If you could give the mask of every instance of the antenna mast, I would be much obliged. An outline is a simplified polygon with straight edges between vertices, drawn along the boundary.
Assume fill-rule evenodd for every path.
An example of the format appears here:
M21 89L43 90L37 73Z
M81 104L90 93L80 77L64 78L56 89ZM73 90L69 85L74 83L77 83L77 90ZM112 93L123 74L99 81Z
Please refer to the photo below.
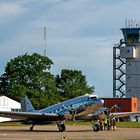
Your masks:
M44 56L46 56L46 27L44 25Z

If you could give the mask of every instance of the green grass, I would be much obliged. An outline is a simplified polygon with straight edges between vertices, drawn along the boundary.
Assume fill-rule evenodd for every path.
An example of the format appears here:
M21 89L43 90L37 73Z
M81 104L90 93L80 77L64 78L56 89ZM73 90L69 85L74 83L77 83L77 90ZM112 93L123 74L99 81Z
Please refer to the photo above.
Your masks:
M140 128L140 122L117 122L117 127L127 127L130 128L128 127L135 128Z
M0 122L0 126L23 126L26 125L20 122Z

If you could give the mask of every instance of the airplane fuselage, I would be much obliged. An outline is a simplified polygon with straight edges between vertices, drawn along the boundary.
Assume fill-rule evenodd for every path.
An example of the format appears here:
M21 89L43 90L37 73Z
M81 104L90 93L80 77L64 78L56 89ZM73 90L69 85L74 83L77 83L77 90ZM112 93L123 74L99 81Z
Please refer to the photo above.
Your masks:
M59 119L66 119L71 120L73 116L74 115L75 115L75 118L81 117L91 113L97 110L97 109L102 107L104 103L105 102L101 99L97 98L97 96L96 95L92 96L88 95L84 95L84 96L77 97L73 99L59 103L44 109L39 110L36 112L41 113L47 113L54 114L54 113L59 115L62 116L64 113L64 117L59 117L61 118ZM49 121L55 121L55 118L51 118L53 119ZM74 112L75 114L73 114Z

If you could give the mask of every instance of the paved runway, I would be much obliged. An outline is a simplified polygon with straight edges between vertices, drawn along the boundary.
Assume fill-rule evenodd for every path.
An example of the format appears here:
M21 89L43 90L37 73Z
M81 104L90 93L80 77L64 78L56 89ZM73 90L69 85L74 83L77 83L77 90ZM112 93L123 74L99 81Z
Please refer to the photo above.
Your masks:
M85 125L79 126L80 125L72 126L66 126L67 130L66 132L58 132L58 131L57 127L53 125L53 126L48 125L45 125L41 126L35 126L35 128L33 132L30 132L29 130L29 126L0 126L0 140L63 140L64 135L66 138L66 140L103 140L133 140L140 140L140 128L117 128L117 130L115 131L105 131L95 132L93 131L91 126L89 125L83 126Z

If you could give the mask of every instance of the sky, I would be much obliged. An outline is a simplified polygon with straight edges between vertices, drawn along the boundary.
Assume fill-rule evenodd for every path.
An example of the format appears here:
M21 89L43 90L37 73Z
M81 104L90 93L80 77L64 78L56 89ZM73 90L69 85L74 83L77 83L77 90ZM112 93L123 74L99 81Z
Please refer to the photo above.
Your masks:
M133 19L139 22L139 18L140 8L139 9L140 1L138 0L70 0L0 0L0 74L4 74L4 69L8 61L18 56L26 53L31 54L35 52L43 55L45 46L44 35L44 27L46 27L46 54L54 63L51 70L53 75L60 74L62 69L72 69L81 70L86 77L89 86L95 85L95 93L100 97L113 97L113 75L112 77L113 65L113 55L112 51L114 44L118 43L121 38L123 38L122 34L120 29L125 27L125 19Z

